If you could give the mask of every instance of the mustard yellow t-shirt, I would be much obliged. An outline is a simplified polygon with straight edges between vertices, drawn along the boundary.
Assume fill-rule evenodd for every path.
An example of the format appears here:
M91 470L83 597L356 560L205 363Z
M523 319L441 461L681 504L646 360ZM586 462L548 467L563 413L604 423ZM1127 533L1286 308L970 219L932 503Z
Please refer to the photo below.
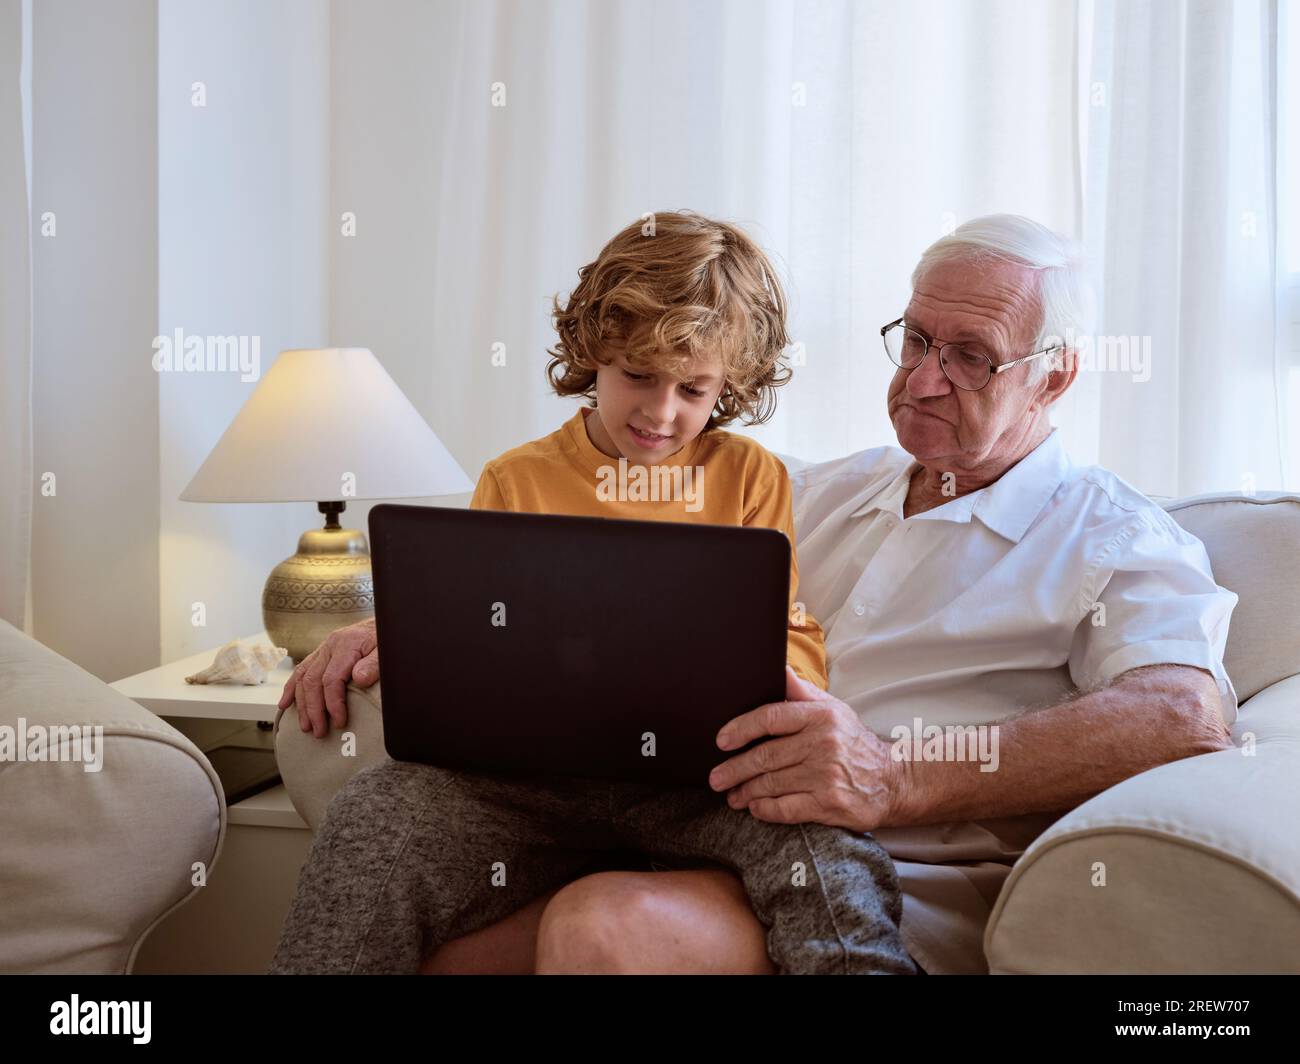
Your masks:
M593 411L584 406L561 427L545 437L512 449L484 465L470 508L522 512L763 527L781 530L791 543L790 610L787 661L799 675L825 690L828 683L823 631L817 621L797 607L798 570L795 556L790 482L785 468L776 456L751 439L718 429L706 430L675 454L654 463L660 467L682 467L682 475L672 481L684 488L657 500L620 497L615 483L619 461L603 453L590 441L584 421Z

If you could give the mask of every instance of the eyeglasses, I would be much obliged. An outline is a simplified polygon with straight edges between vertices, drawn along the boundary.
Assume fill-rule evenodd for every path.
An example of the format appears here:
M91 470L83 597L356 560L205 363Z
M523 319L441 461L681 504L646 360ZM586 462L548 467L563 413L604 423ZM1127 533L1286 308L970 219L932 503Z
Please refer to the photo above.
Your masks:
M1065 345L1058 344L1010 361L995 365L990 358L981 352L951 342L932 342L920 333L904 325L901 318L882 327L881 333L887 355L895 366L909 371L919 367L932 347L937 350L942 371L953 385L964 390L977 391L986 386L993 374L1000 373L1061 348Z

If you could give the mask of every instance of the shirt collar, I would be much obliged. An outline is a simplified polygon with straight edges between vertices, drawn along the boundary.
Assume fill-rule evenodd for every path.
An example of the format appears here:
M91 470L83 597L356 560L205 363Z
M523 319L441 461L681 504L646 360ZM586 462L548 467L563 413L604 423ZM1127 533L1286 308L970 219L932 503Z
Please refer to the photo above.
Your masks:
M867 485L864 491L866 500L848 515L851 517L859 517L878 510L889 512L901 518L903 505L910 483L911 474L922 467L912 459L892 479L883 483L877 480Z
M1070 461L1064 450L1058 429L1053 428L1047 437L1033 450L991 484L912 517L907 520L938 520L966 523L974 516L993 531L1013 542L1019 542L1029 526L1057 490L1068 470ZM869 496L850 516L863 516L875 510L885 510L900 518L912 474L923 467L913 459L895 478L882 488L874 490L868 487Z

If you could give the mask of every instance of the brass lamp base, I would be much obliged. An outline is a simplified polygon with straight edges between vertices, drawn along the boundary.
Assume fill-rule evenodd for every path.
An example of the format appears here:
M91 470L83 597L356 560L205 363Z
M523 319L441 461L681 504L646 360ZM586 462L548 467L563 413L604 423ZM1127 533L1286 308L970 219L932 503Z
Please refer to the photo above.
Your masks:
M347 505L340 501L318 503L318 510L327 516L325 527L304 532L299 539L297 553L278 564L270 574L263 590L262 609L265 628L272 645L285 647L296 664L313 651L334 630L374 616L374 593L368 542L363 531L341 528L337 518Z

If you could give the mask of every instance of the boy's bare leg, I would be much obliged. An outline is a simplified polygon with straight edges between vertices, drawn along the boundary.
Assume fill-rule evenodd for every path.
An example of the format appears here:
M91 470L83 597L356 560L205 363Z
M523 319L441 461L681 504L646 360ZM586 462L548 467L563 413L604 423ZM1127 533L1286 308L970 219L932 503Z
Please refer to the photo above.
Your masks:
M736 875L720 868L673 871L608 871L588 875L559 890L544 911L538 937L537 974L775 974L776 970L767 952L766 931L753 912L744 885Z
M700 860L738 874L755 920L766 928L766 949L777 969L786 974L916 974L917 968L908 953L901 936L902 894L893 860L870 835L810 822L798 825L762 822L746 811L731 809L720 796L699 788L622 784L614 786L612 811L623 844L664 862L685 861L688 870Z
M599 871L562 887L543 913L537 941L537 974L735 974L739 976L770 976L777 971L767 955L767 934L755 916L739 877L725 869L692 869L677 871Z
M446 943L423 961L419 970L421 975L534 975L539 925L546 907L561 887L537 898L523 908L491 925Z
M775 970L766 951L764 929L752 912L741 881L732 873L718 870L685 870L669 872L608 871L585 876L558 890L547 893L504 920L445 944L421 965L422 974L517 974L577 972L774 974Z

